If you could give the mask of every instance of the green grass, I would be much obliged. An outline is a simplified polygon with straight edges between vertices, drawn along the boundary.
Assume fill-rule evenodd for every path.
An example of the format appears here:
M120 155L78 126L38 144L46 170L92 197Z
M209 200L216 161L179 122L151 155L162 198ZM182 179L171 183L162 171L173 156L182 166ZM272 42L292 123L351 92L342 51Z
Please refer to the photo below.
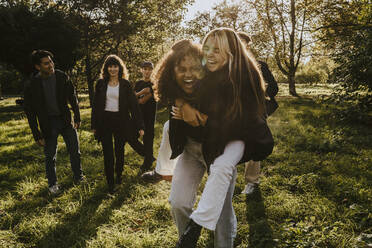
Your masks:
M332 113L338 106L322 104L312 97L328 89L318 86L311 89L300 88L307 98L291 98L282 93L278 99L280 107L269 120L276 144L272 155L262 163L263 168L260 189L248 197L239 193L244 189L243 166L238 167L239 173L233 201L238 220L238 233L235 243L236 247L327 247L366 247L371 244L372 222L371 206L372 200L372 141L370 129L365 126L340 123ZM89 183L77 186L73 185L68 155L62 139L59 140L59 151L57 161L57 175L64 192L56 197L49 196L45 176L42 149L35 145L22 109L14 104L14 98L9 98L0 102L0 247L174 247L177 237L177 231L170 214L170 207L167 201L171 185L165 181L155 185L142 183L139 169L142 159L127 145L125 155L124 181L114 197L108 197L105 179L103 173L103 158L101 148L89 131L90 112L86 96L81 99L83 124L79 132L83 167ZM168 116L163 108L158 112L156 126L155 155L159 146L162 125ZM203 230L199 243L199 247L213 247L213 235L208 231Z

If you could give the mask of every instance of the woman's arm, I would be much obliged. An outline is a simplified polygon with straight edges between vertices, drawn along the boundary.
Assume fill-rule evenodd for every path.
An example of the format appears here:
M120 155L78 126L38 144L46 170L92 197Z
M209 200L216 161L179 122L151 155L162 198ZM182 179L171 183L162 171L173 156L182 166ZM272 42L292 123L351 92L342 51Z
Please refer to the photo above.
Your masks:
M175 106L172 106L172 118L175 119L183 120L184 121L190 125L195 127L200 125L204 126L205 125L208 118L208 116L202 113L196 109L192 107L189 103L186 102L182 99L176 99L175 104Z
M136 92L136 96L138 100L138 103L141 104L145 104L153 95L151 89L148 87L145 88L138 92Z

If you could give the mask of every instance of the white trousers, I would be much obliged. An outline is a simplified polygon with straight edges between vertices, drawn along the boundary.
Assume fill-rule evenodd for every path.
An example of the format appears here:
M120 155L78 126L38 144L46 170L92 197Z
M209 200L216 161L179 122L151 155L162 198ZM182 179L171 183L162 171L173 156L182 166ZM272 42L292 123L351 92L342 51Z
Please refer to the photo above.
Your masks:
M174 172L169 200L172 207L172 214L178 229L179 235L182 235L190 219L203 227L216 232L215 233L214 247L233 247L233 241L236 235L236 229L237 223L235 213L232 204L232 198L234 190L237 171L236 170L236 164L241 160L244 150L244 142L240 141L235 141L229 142L226 146L223 154L216 158L210 167L210 171L201 197L196 209L192 211L196 200L196 194L200 183L206 170L206 165L202 153L201 144L189 139L188 139L183 152L180 156Z
M158 174L165 176L173 175L174 169L178 160L178 157L172 160L170 159L172 152L170 145L169 138L169 120L164 123L162 137L158 153L155 170Z
M163 127L163 131L162 138L157 159L155 171L159 174L164 176L168 176L173 175L174 169L178 160L178 157L172 160L170 158L172 152L169 141L169 121L166 121ZM254 161L250 161L245 163L245 183L258 183L260 174L260 161Z

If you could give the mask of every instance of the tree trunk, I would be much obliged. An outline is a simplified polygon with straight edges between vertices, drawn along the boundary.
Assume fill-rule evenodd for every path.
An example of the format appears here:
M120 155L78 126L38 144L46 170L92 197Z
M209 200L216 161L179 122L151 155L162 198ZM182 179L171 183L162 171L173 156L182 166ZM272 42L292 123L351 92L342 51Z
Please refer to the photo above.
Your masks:
M87 80L88 88L89 99L90 107L94 106L93 105L94 91L94 81L92 77L92 76L91 62L89 57L87 54L86 61L86 72L85 72Z
M289 93L290 95L298 97L298 95L296 91L295 82L295 71L290 71L288 76L289 84Z

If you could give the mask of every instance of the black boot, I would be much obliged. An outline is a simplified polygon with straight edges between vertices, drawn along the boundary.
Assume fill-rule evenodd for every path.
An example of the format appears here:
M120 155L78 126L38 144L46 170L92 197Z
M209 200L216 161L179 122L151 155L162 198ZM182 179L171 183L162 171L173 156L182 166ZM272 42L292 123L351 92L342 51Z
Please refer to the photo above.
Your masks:
M141 178L145 181L150 183L154 183L154 184L159 182L164 179L163 178L162 175L158 174L155 170L151 170L153 171L146 172L141 175Z
M196 223L191 219L186 229L179 239L179 240L177 243L176 248L195 248L201 232L202 227Z

